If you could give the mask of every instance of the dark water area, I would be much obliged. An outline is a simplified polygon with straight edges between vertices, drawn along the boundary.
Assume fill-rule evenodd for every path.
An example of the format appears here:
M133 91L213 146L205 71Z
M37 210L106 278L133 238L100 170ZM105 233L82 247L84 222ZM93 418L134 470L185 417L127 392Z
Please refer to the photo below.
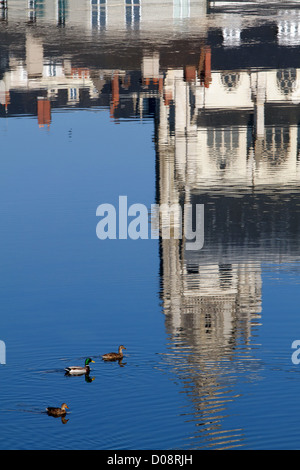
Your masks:
M300 368L297 350L300 346L299 292L300 278L300 65L300 2L212 2L189 0L149 2L145 0L15 1L0 3L0 216L1 263L0 268L0 449L200 450L221 449L300 449L298 392ZM148 236L142 236L143 224L129 225L124 238L121 234L122 196L127 198L126 221L133 222L132 204L147 211ZM116 217L116 237L99 238L99 208L103 203ZM203 244L193 250L185 229L198 227L195 213L186 217L189 208L203 207ZM67 376L64 368L83 365L87 357L92 359L90 374ZM103 362L102 354L117 350L122 343L126 348L122 361ZM54 418L46 413L47 406L59 407L65 402L69 408L66 416ZM157 220L151 216L154 205L163 209ZM168 207L176 208L168 218Z

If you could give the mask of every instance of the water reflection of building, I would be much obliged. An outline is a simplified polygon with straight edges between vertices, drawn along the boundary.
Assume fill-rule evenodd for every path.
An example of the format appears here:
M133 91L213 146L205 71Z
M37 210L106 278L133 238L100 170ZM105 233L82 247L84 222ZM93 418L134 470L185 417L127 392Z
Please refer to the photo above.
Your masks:
M165 143L175 147L175 157L177 178L182 179L182 183L191 187L205 187L209 181L209 188L234 184L239 186L248 187L270 184L284 184L293 182L297 185L299 180L299 154L297 105L300 101L300 69L256 71L216 71L211 74L211 82L208 88L202 86L195 69L194 79L189 82L185 80L184 71L168 71L166 77L168 84L168 95L173 98L171 105L166 106L162 99L160 105L160 132ZM171 131L175 119L175 131L173 136Z
M156 133L156 145L158 176L157 201L161 204L205 204L205 245L201 251L188 251L184 240L162 239L160 243L161 269L161 295L168 333L171 339L170 353L174 367L194 405L200 422L199 439L221 439L216 446L234 447L242 444L243 436L241 430L224 433L222 429L223 410L231 396L225 376L229 361L231 377L235 375L238 362L237 356L246 352L242 371L257 374L260 367L252 356L253 334L262 312L262 264L290 262L300 259L299 239L300 231L299 184L300 180L299 135L300 70L295 68L280 69L212 70L208 67L209 78L203 81L203 71L196 64L193 68L167 71L164 80L164 93L160 97ZM183 366L178 359L179 355L185 359ZM186 362L190 367L187 373Z
M225 2L200 0L150 0L90 0L9 0L2 0L0 4L0 19L10 24L16 24L20 27L20 22L26 21L30 24L53 26L60 26L84 31L86 35L90 31L103 31L121 34L125 31L140 31L158 35L162 37L169 33L174 28L178 31L182 31L182 20L191 20L186 29L198 33L207 31L209 14L213 15L213 20L209 19L215 27L219 26L222 32L224 46L230 48L240 47L244 40L243 33L248 30L251 23L251 19L239 13L246 13L250 5L252 15L254 10L260 11L264 9L276 8L274 15L274 23L276 23L278 44L284 46L294 46L300 44L299 13L293 1L283 3L276 1L266 3L259 0L248 2L241 1L231 2ZM159 7L159 16L156 14ZM152 40L157 39L152 36Z
M212 48L203 44L194 63L181 68L162 68L160 52L148 53L141 57L140 70L100 69L73 66L70 57L53 58L45 56L43 42L29 31L26 35L24 60L17 59L12 53L8 59L7 69L0 82L0 101L7 114L13 105L15 93L23 92L30 100L35 92L34 107L40 127L51 123L51 106L105 106L110 108L111 116L115 119L152 114L156 122L156 142L159 172L159 202L169 204L191 201L198 194L209 191L236 191L237 187L247 192L290 186L298 187L300 174L299 155L299 114L297 105L300 101L300 68L261 70L212 70ZM260 258L251 260L251 276L247 256L235 261L211 258L202 265L183 259L184 250L178 240L171 242L162 240L162 258L165 263L164 276L181 274L175 283L176 289L166 295L166 312L175 311L170 305L177 304L177 312L190 309L190 305L196 303L207 314L207 304L195 299L200 294L213 304L218 299L226 297L227 307L222 310L228 314L223 323L224 331L228 331L228 325L233 323L233 306L246 304L244 299L248 299L248 313L260 312ZM173 261L179 268L169 270L167 260L174 257L181 253L181 260ZM174 322L179 328L178 315L173 315ZM246 287L244 280L250 276Z
M40 38L29 33L26 34L25 49L25 58L19 59L12 54L7 59L7 68L0 82L0 102L5 108L5 112L8 113L9 104L13 107L12 95L23 93L25 98L25 105L24 114L30 110L38 115L38 121L40 125L50 124L51 118L51 104L60 100L60 96L63 96L64 104L68 106L76 105L80 100L79 96L80 90L85 90L92 99L95 95L95 86L93 81L90 76L90 72L89 68L83 67L74 67L68 58L64 58L58 59L44 56L44 50L43 43Z
M159 21L174 19L174 21L186 18L196 18L207 13L207 4L206 0L164 0L164 2L153 0L151 2L143 0L46 0L10 0L1 2L2 19L14 21L24 20L26 19L30 22L44 22L61 26L80 27L86 29L99 29L106 28L109 30L152 28L157 29L157 7L160 9Z
M281 231L285 239L286 252L280 248L280 243L274 244L282 220L286 220L286 210L290 217L286 227L291 227L297 208L291 203L287 209L284 204L278 202L280 191L289 188L297 192L300 178L299 150L300 146L298 126L300 117L298 107L300 100L300 69L250 71L212 71L208 87L201 83L201 74L194 66L194 73L190 69L187 77L184 70L168 70L165 77L168 100L161 96L157 132L157 148L159 171L159 202L166 204L193 202L206 203L206 220L214 219L214 226L208 221L205 227L206 233L205 246L201 253L188 252L181 241L161 240L165 312L172 315L169 322L176 332L180 330L193 309L195 322L202 322L204 332L209 330L204 326L207 322L213 325L212 312L219 327L214 329L214 333L219 335L220 344L233 341L228 332L236 331L235 325L239 318L247 319L244 324L249 326L253 315L261 312L261 262L273 259L287 260L295 255L295 243L288 246L289 234ZM269 220L269 229L265 228L264 217L268 218L268 208L277 220L277 227ZM228 213L223 218L215 208L219 205ZM238 231L245 230L244 241L238 240ZM224 236L231 225L231 238ZM261 228L253 231L253 223ZM222 309L215 307L219 303L224 304ZM203 338L198 337L196 341L203 342ZM222 230L222 235L213 232ZM251 207L256 205L256 213ZM282 199L287 197L283 192Z

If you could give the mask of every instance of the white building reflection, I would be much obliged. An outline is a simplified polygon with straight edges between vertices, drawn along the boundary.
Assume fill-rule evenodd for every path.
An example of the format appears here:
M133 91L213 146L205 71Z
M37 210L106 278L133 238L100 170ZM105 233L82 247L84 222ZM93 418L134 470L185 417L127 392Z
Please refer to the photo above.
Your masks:
M150 2L145 0L25 0L5 0L0 6L2 14L2 18L11 21L17 21L26 19L30 22L36 22L52 24L71 27L77 26L87 30L92 29L109 29L113 30L149 28L158 29L157 23L164 21L169 22L170 18L175 21L187 18L198 18L203 16L207 11L207 4L206 0L164 0L163 2L156 0ZM159 7L159 17L156 15Z
M300 103L300 69L270 70L266 71L212 72L209 87L201 86L201 78L194 69L194 76L190 82L186 81L183 70L167 71L166 78L168 99L172 98L172 105L175 115L175 134L170 133L170 117L171 109L161 98L160 109L160 129L162 140L167 144L175 147L175 163L177 175L185 185L195 188L234 185L246 187L293 183L298 185L300 176L299 157L298 128L296 124L283 123L271 125L266 122L268 110L275 107L279 113ZM252 141L249 140L249 128L250 116L254 116Z
M30 23L36 23L42 26L46 24L74 28L87 32L97 30L111 32L131 30L138 30L152 32L163 35L163 29L169 30L179 25L182 29L182 21L186 19L192 20L187 27L189 31L207 30L209 13L214 14L211 24L222 26L223 44L227 47L237 47L241 45L243 31L249 27L249 18L240 14L244 9L247 14L247 2L235 2L232 7L232 2L222 2L199 0L149 0L9 0L2 0L0 4L0 18L12 24L27 20ZM279 7L274 19L277 23L277 37L279 45L288 46L299 45L299 10L288 8L289 3L271 2L271 6L275 4ZM253 0L252 6L262 7L263 3L258 0ZM234 8L238 8L237 13Z
M200 194L212 194L210 205L214 202L214 193L242 197L243 193L270 193L287 188L297 190L300 182L299 141L298 121L277 120L283 113L296 107L300 100L300 69L279 70L211 71L208 62L205 69L173 70L166 71L164 94L160 99L157 149L159 156L159 203L170 204L191 202L194 194L198 194L199 202L203 201ZM261 312L261 254L260 249L254 257L250 250L239 254L239 248L232 245L230 254L225 257L220 251L221 247L217 245L206 248L195 256L186 252L182 241L161 240L161 250L163 263L163 294L165 313L171 316L170 324L176 333L182 327L186 313L194 310L196 322L206 323L207 311L215 312L215 322L220 326L214 330L221 343L233 341L228 332L233 332L238 316L247 317L244 327L250 337L249 325L253 316ZM251 224L250 214L244 213L244 225ZM282 254L281 260L288 259L293 253ZM225 308L215 308L216 303L222 303ZM209 57L210 52L207 48L203 53ZM263 243L258 234L257 243ZM203 343L203 338L198 337L199 343ZM205 243L214 242L213 237ZM267 260L267 252L263 258ZM241 209L247 211L247 206Z
M233 399L223 372L229 362L230 384L234 383L235 371L242 353L243 373L253 374L257 380L263 366L255 361L256 334L263 317L262 278L262 264L291 262L300 259L299 240L299 216L300 150L299 129L300 69L267 69L212 70L210 65L211 51L205 46L197 65L183 69L171 69L166 71L163 90L160 97L156 134L158 176L157 201L161 204L202 203L205 207L205 247L197 252L186 250L185 240L160 240L161 269L161 297L170 343L168 363L173 365L195 407L200 425L195 435L202 441L204 434L212 446L229 448L241 445L244 438L242 430L230 430L223 435L222 423L227 400Z
M300 43L300 11L291 9L289 10L282 10L278 12L277 23L278 30L277 34L278 40L278 44L282 46L298 46Z

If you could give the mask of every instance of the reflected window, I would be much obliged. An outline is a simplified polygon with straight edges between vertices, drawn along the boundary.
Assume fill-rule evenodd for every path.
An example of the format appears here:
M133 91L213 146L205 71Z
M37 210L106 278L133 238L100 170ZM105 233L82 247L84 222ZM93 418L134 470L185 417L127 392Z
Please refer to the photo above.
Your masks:
M236 72L223 72L221 75L221 80L223 85L226 90L230 92L236 90L239 84L240 78L240 74Z
M298 10L284 10L281 12L279 12L278 31L277 35L279 44L285 46L294 46L300 44L300 14Z
M36 21L36 0L28 0L28 18L30 22L32 22Z
M190 0L173 0L173 14L174 18L179 19L186 18L190 17Z
M61 61L57 60L50 60L46 63L44 63L43 70L43 76L48 77L60 77L64 75L64 73Z
M225 47L239 47L241 43L241 29L239 28L223 28L223 43Z
M107 20L107 1L105 0L91 0L92 11L91 12L92 17L91 18L92 28L100 30L105 29Z
M2 2L0 4L0 19L5 20L7 19L7 0L2 0Z
M187 274L199 274L199 266L197 265L187 265Z
M125 20L127 29L139 29L140 20L141 14L141 0L125 0Z
M170 136L175 136L175 122L176 118L175 107L174 101L172 100L169 105L169 113L168 117L169 127L169 132Z
M282 94L286 96L290 95L296 89L297 81L297 76L296 69L283 69L277 71L277 85L279 88Z
M220 264L219 267L219 276L220 288L223 289L227 289L231 287L232 283L232 265L230 264Z
M265 147L264 152L268 160L272 165L277 166L284 162L286 160L290 145L290 135L288 127L279 127L276 126L272 127L267 127L265 133Z
M35 0L35 14L36 18L43 18L45 15L45 1L47 0Z
M69 101L74 101L72 102L78 101L79 97L79 93L77 88L73 87L69 89L69 97L68 95Z
M60 26L64 26L67 18L68 10L68 0L57 0L57 24Z
M206 312L205 315L204 321L205 323L205 333L209 334L211 333L212 325L212 318L211 314Z
M55 77L56 75L56 65L54 64L50 65L49 66L49 75L47 76Z
M239 147L239 129L235 127L230 127L226 128L207 128L207 146L212 150L211 153L213 159L214 159L218 169L225 170L229 163L236 154Z

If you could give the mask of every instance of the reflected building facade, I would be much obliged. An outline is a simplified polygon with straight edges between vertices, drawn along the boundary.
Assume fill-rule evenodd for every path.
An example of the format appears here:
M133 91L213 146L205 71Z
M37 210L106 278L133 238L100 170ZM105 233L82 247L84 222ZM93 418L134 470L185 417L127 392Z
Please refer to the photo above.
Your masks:
M204 434L208 440L220 439L216 447L227 448L243 445L243 430L221 431L227 401L233 399L222 370L230 363L230 373L234 378L239 361L235 352L245 350L243 368L258 377L262 367L255 359L252 349L262 313L262 280L263 264L278 264L299 261L300 212L299 208L300 154L299 126L300 122L300 69L295 67L267 69L253 67L215 70L211 66L212 51L205 45L200 54L199 63L179 69L167 70L164 77L164 88L159 100L156 135L157 171L157 203L162 204L205 204L205 243L201 251L187 251L185 240L160 239L161 270L161 296L170 342L170 354L174 356L173 365L193 403L201 425L195 434L202 442ZM189 374L177 358L180 354L190 366ZM220 388L223 397L216 403Z
M199 18L207 13L207 4L206 0L165 0L163 3L157 0L148 1L144 0L43 0L6 0L1 3L1 15L3 20L37 22L51 24L60 26L77 27L86 31L94 29L99 30L103 29L115 31L117 30L130 29L136 30L143 29L159 30L158 23L161 21L169 22L170 18L176 21L188 18ZM160 9L159 21L157 17L157 8Z
M300 80L299 69L265 70L211 71L209 66L207 82L201 79L201 69L196 67L188 70L170 70L165 74L166 94L160 98L156 145L158 158L158 199L160 204L205 204L205 247L199 252L186 251L184 240L161 240L162 276L162 296L169 332L175 336L189 324L190 343L201 349L206 342L210 351L220 351L221 357L227 344L235 347L236 336L243 335L247 344L251 336L251 323L260 316L262 291L261 264L269 262L279 263L292 261L300 255L297 241L299 234L299 183L300 179L299 140L299 124Z

